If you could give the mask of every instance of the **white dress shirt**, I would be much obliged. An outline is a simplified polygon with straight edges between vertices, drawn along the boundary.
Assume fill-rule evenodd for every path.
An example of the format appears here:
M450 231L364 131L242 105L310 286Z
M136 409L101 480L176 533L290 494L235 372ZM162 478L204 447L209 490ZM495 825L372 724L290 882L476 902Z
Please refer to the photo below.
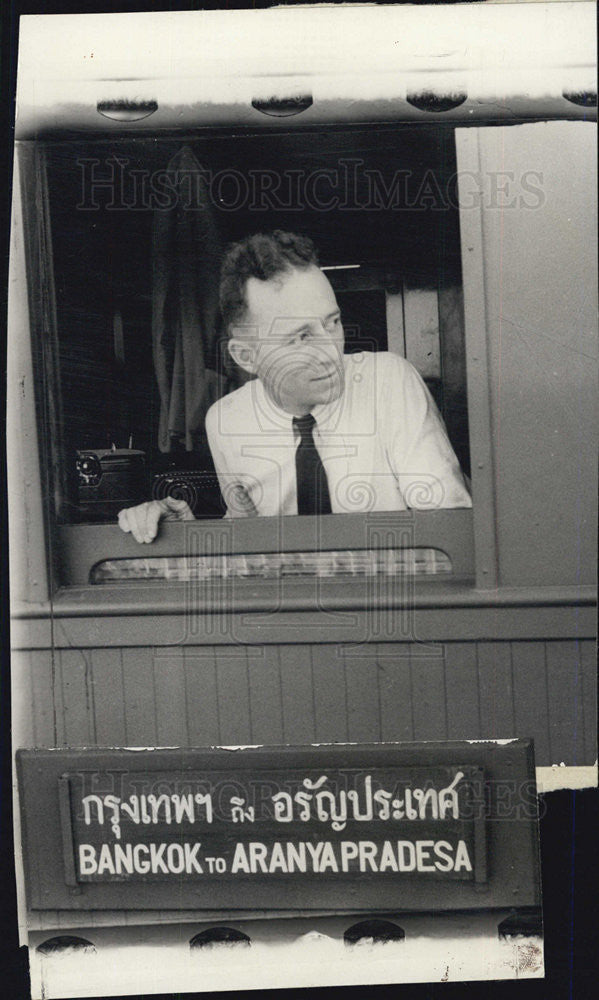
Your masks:
M313 407L315 421L314 439L326 471L333 514L391 510L471 507L470 495L435 403L419 374L409 362L395 354L363 352L344 356L345 388L338 401ZM280 409L271 399L260 380L255 379L214 403L205 418L208 439L229 517L297 514L295 453L300 438L292 425L293 415Z

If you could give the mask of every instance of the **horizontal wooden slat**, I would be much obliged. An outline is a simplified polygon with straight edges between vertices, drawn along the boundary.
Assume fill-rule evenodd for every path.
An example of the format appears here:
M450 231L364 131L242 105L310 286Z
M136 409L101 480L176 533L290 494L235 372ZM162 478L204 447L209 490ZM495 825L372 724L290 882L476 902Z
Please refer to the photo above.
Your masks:
M55 624L56 641L60 642L62 623L64 618L136 615L167 615L186 613L190 607L190 588L182 584L166 585L161 581L157 584L64 588L57 593L51 603L29 604L12 604L12 648L27 648L27 633L41 620L52 618ZM344 577L335 579L307 580L303 577L281 580L238 580L234 586L214 584L195 594L196 633L203 633L201 614L226 610L232 612L269 610L281 607L291 611L319 611L325 600L327 608L357 611L364 609L365 579ZM597 601L596 586L538 587L504 587L491 590L474 588L470 580L438 579L415 579L410 595L414 608L486 608L501 613L504 609L573 607L591 610L591 614L579 623L577 635L591 638L596 632L594 611ZM396 583L381 576L376 585L376 592L370 584L371 606L397 606L398 590Z
M65 618L60 621L60 629L43 620L25 622L16 648L40 649L55 648L162 646L185 645L191 647L203 645L228 646L232 644L273 644L295 642L363 643L381 636L377 623L381 614L364 611L364 598L359 609L329 614L321 610L278 612L273 593L273 613L231 614L226 615L226 629L216 632L214 626L215 612L197 613L194 635L187 637L184 632L185 614L128 613L121 616L98 616ZM540 605L499 608L485 606L456 608L438 603L428 607L418 607L415 601L410 624L414 641L470 641L487 639L510 640L527 640L593 638L596 630L596 615L593 607ZM402 639L410 639L411 635L402 633ZM321 601L326 608L326 591Z

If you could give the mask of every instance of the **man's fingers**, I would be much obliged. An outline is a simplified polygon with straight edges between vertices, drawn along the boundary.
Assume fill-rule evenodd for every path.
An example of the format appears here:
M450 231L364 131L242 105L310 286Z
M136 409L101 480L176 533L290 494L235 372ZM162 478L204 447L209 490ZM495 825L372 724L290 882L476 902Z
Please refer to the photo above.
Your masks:
M118 522L119 526L124 532L128 533L131 531L131 527L129 523L128 515L129 513L128 509L121 509L118 514Z
M149 543L153 541L157 534L159 522L162 517L171 520L195 520L194 515L186 501L167 496L164 500L156 500L147 502L137 506L121 510L118 515L118 524L124 532L130 532L138 543Z
M121 510L118 515L118 522L121 529L125 532L130 532L138 543L149 543L155 538L159 520L164 511L159 501L150 501L134 507Z
M168 496L160 503L166 506L166 519L171 520L195 520L195 517L188 504L184 499Z
M144 541L149 542L153 541L156 536L159 521L164 512L159 501L153 501L146 504L146 514L144 528L145 528Z
M129 509L129 522L131 526L131 531L135 539L139 543L143 543L147 540L146 524L148 503Z

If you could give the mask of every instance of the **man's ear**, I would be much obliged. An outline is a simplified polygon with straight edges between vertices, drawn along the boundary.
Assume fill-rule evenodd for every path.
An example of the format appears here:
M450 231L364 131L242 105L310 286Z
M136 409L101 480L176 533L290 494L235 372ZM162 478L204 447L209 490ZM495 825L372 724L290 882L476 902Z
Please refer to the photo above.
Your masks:
M246 339L232 337L228 342L228 350L235 363L242 369L251 374L255 374L254 357L254 347L252 343Z

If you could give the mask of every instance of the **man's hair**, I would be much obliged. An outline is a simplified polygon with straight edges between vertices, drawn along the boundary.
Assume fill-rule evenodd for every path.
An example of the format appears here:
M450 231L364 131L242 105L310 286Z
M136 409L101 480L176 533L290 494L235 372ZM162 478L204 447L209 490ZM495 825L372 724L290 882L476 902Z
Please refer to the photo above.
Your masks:
M307 237L279 230L268 233L258 233L230 246L223 261L221 272L219 297L224 329L229 332L232 326L243 321L248 307L246 292L247 280L252 277L262 281L266 281L295 267L306 268L312 265L318 265L316 250L311 240Z

